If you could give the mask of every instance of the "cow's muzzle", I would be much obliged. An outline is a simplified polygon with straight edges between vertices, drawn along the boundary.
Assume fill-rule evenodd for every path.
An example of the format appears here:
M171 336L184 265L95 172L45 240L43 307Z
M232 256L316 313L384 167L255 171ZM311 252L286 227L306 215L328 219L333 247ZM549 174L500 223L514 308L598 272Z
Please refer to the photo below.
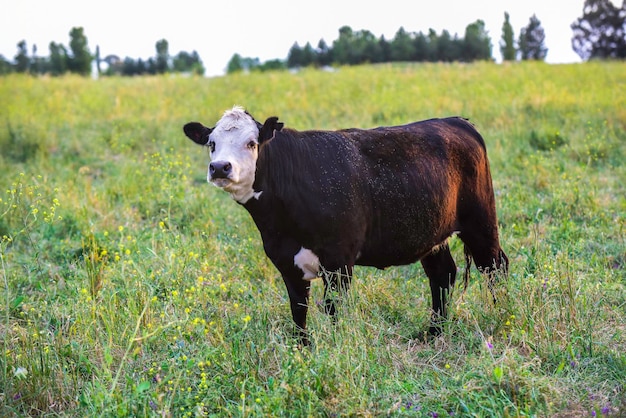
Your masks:
M212 179L228 179L232 172L232 163L225 161L217 161L209 163L209 172Z

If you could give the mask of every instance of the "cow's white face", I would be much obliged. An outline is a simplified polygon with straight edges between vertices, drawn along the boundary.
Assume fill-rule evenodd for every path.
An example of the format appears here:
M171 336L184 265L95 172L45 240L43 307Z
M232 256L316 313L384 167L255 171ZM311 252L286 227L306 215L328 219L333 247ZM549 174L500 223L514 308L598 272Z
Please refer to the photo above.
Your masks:
M236 107L226 112L209 135L207 144L209 148L211 161L208 169L207 180L217 186L230 193L234 199L241 203L245 203L256 194L253 189L258 153L258 145L259 129L254 119L241 108Z
M185 134L197 144L209 147L211 160L208 170L207 180L231 194L234 199L243 204L253 197L259 198L261 192L255 192L253 187L259 150L259 144L272 139L277 131L282 129L283 123L278 121L278 117L269 117L262 126L251 117L243 108L236 106L231 110L226 111L214 128L209 128L198 122L190 122L183 127Z

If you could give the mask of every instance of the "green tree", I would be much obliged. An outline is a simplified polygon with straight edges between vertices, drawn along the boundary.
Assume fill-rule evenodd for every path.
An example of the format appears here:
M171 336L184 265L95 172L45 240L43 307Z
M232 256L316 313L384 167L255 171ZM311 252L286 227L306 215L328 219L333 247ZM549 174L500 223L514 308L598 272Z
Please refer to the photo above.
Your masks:
M262 65L259 58L242 57L242 56L236 53L231 58L231 59L227 65L227 73L230 74L237 72L244 71L252 71L256 69Z
M205 74L205 68L201 59L197 51L193 50L192 53L192 63L191 70L194 74L199 75L201 76Z
M162 74L168 72L170 68L169 63L170 58L169 55L169 45L167 40L163 39L156 42L156 51L155 70L157 74Z
M320 39L317 46L317 62L319 66L328 66L332 64L333 60L333 52L331 48L327 44L324 39Z
M393 39L390 44L390 50L391 60L396 62L401 61L409 61L413 60L415 50L412 37L403 27L400 27L396 33Z
M350 26L344 26L339 29L339 35L338 39L333 42L333 55L334 61L340 64L353 64L354 62L352 48L354 44L354 32Z
M136 68L137 74L148 74L153 75L157 74L157 63L155 57L150 57L145 63L140 57L136 63Z
M370 63L382 62L382 52L379 41L371 31L367 30L362 30L357 32L356 31L353 49L355 53L355 63L358 64L367 62Z
M287 67L284 61L279 59L273 59L265 62L259 66L254 69L260 71L262 72L283 70Z
M231 58L228 63L226 68L227 74L230 74L242 71L244 69L241 55L237 53L235 53Z
M149 58L147 62L144 62L140 57L135 63L135 71L137 75L149 74L153 75L156 74L156 64L154 58Z
M50 70L51 74L56 76L61 75L67 72L68 68L68 59L66 47L61 44L58 44L54 42L49 43L50 63Z
M430 28L427 37L429 47L428 50L428 61L432 62L436 62L440 60L439 55L439 37L434 29Z
M477 60L492 60L491 51L491 40L485 27L485 23L481 20L477 20L476 22L469 24L466 28L463 45L464 49L462 54L464 60L469 62Z
M139 75L139 70L137 61L129 57L126 57L123 62L122 65L121 71L122 75L129 76Z
M449 62L459 60L460 50L460 42L457 36L452 37L448 30L443 30L441 34L437 40L437 57L438 61Z
M13 71L13 67L9 61L2 55L0 55L0 75L3 75L11 73Z
M505 19L502 28L502 38L500 42L500 49L502 56L503 61L515 61L517 53L516 48L514 42L514 32L510 21L509 12L504 12Z
M617 8L610 0L586 0L583 7L583 16L571 25L573 31L572 46L575 52L584 60L599 58L626 58L626 0L624 0L621 8Z
M28 51L26 41L22 40L17 44L18 52L14 58L15 64L15 71L21 73L25 73L29 72L30 66L30 59L28 55Z
M288 53L287 62L287 66L290 68L296 68L304 66L304 55L302 49L296 41L290 49Z
M179 52L173 59L172 65L173 71L178 72L186 72L193 73L199 75L203 75L205 71L204 67L197 52L194 50L191 54L185 51Z
M530 19L528 26L522 29L520 33L519 48L522 60L545 60L547 53L547 49L544 44L545 40L545 33L540 21L534 14Z
M302 50L302 66L311 66L315 64L316 62L316 54L312 46L309 42L307 42Z
M378 42L379 47L381 56L381 62L389 62L391 59L391 45L389 41L382 35L379 39Z
M415 36L413 40L413 48L412 59L419 62L423 62L428 60L431 55L429 39L422 32L418 32Z
M69 71L83 75L89 75L91 72L91 66L93 58L88 48L88 41L84 33L84 29L81 27L73 27L70 32L70 47L71 55L68 59L68 67Z

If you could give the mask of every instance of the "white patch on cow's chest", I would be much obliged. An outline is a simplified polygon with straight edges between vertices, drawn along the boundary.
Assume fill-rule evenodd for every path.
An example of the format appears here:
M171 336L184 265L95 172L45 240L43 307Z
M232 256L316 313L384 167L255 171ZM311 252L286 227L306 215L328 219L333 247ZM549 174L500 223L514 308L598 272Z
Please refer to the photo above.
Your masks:
M311 250L301 247L300 251L294 256L294 265L301 269L303 272L303 280L307 280L309 281L317 278L320 270L320 265L318 256L314 254Z
M244 204L248 202L251 198L255 198L257 200L259 199L262 193L262 191L256 192L251 188L243 194L239 196L231 192L231 196L237 201L242 204Z

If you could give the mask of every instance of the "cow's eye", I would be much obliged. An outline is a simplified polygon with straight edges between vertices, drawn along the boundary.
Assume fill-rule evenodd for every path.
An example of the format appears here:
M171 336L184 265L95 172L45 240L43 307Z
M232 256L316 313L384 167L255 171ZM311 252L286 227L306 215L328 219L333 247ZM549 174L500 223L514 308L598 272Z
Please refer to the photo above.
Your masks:
M257 144L255 141L250 141L249 143L248 141L247 148L248 148L252 150L254 150L256 148Z
M215 142L213 141L209 141L207 145L209 148L211 153L213 153L215 150Z

